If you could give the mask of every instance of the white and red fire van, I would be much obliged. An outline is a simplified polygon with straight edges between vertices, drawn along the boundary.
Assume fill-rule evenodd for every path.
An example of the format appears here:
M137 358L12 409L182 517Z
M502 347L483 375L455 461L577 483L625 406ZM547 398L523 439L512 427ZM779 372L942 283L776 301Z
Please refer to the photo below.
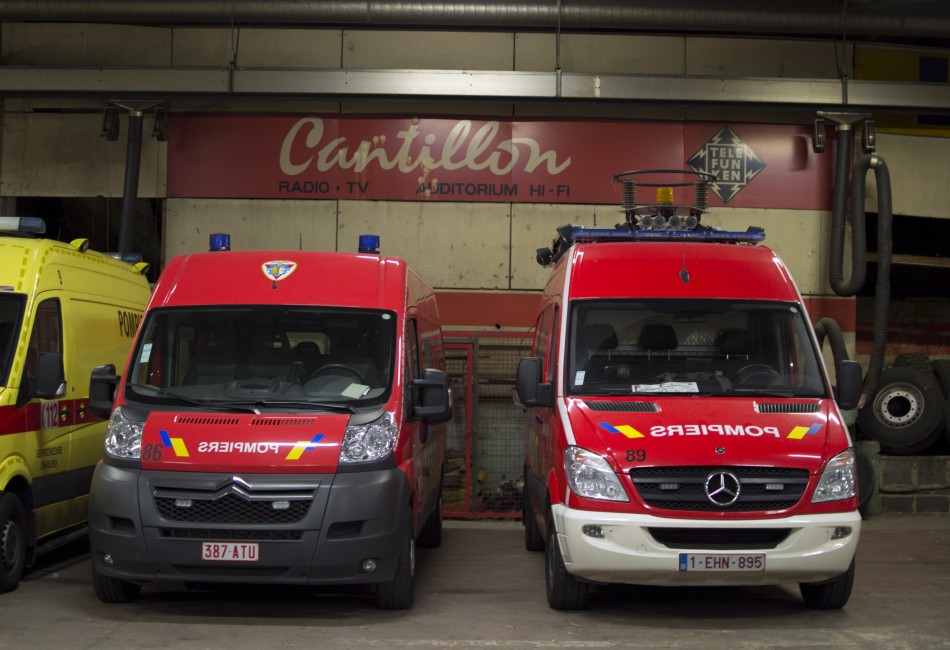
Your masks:
M445 427L451 408L439 315L433 291L402 259L366 253L272 252L221 252L181 255L170 262L159 279L122 378L106 365L92 380L91 406L111 415L103 459L94 473L90 504L90 537L95 592L105 602L130 602L148 582L373 585L380 608L407 609L414 601L415 545L439 546L442 532L441 485L445 453Z
M554 609L585 608L591 583L624 583L662 585L751 585L795 582L810 607L836 610L850 597L861 519L857 509L854 449L839 408L855 408L860 393L861 369L855 362L843 362L837 370L837 388L831 386L808 314L787 268L773 251L756 243L765 236L759 228L740 233L718 231L697 223L706 206L671 204L672 189L662 188L655 205L626 204L627 222L614 229L561 228L553 248L539 250L539 261L553 267L545 288L534 335L533 356L520 361L516 387L519 400L527 409L524 509L525 546L530 550L546 550L547 599Z

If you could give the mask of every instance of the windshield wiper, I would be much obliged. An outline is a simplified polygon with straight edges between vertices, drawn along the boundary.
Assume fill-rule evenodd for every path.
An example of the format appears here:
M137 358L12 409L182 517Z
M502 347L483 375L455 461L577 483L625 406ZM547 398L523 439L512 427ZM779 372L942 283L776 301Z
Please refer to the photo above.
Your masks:
M179 395L171 392L166 389L149 385L130 383L127 386L145 393L150 393L180 404L215 410L256 412L251 408L237 403L230 403L216 402L205 400L199 400Z

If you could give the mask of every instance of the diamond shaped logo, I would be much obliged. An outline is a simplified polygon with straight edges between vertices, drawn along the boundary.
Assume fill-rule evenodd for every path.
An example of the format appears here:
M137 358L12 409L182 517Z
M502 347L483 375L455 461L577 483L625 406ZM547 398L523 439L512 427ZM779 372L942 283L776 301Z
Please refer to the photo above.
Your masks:
M766 166L751 149L729 126L725 126L711 138L687 161L687 165L695 171L710 173L717 177L717 183L711 185L711 189L724 204L728 204L738 193L762 171Z

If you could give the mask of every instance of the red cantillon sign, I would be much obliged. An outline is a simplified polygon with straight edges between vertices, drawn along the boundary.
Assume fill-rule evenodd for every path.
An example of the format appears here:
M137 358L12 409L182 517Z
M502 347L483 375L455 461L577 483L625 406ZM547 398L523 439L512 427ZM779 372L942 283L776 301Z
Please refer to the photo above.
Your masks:
M168 146L168 197L466 201L482 202L622 204L621 186L611 180L615 173L645 169L692 169L714 173L720 182L709 203L740 207L830 209L833 156L812 154L810 147L811 127L784 125L565 120L486 120L262 114L172 114ZM638 194L638 202L651 203L655 197Z

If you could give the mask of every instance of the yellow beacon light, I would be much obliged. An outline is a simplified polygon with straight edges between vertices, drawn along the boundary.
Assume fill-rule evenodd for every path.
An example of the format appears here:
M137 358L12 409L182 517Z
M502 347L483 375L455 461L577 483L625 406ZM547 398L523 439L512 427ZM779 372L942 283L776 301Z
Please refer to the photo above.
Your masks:
M657 188L657 196L656 203L659 205L672 205L674 202L673 187L662 186Z

